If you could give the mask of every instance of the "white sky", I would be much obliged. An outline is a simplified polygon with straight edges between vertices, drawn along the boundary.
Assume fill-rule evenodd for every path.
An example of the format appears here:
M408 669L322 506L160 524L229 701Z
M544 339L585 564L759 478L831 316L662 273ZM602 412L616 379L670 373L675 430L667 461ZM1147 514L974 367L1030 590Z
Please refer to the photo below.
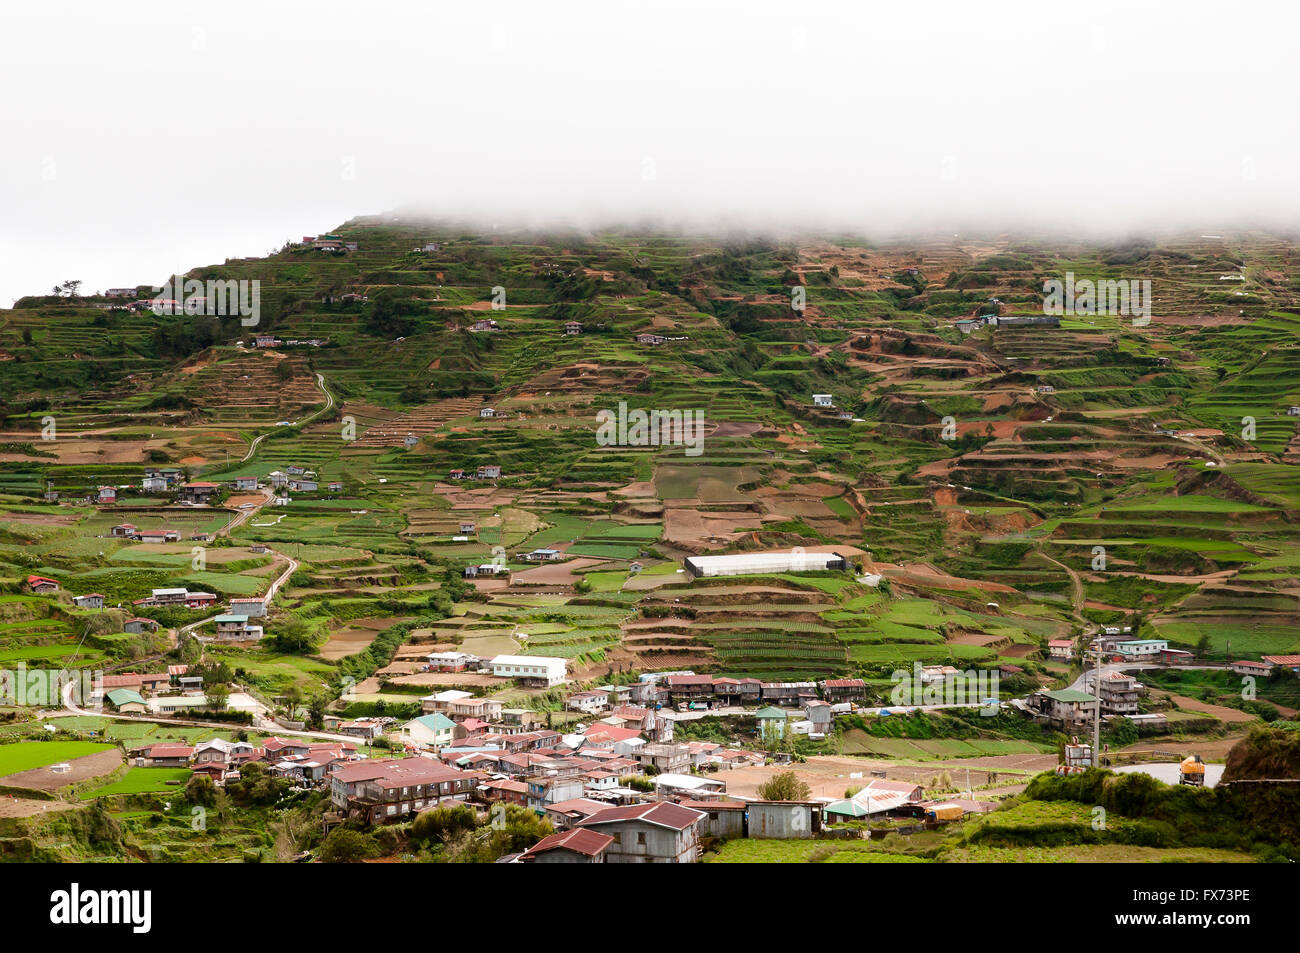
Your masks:
M162 280L173 271L266 251L356 216L400 207L483 217L487 223L636 220L764 227L837 225L867 234L1032 226L1063 233L1271 225L1292 226L1300 212L1299 13L1295 5L1257 2L987 3L662 2L446 3L224 2L193 10L178 2L42 2L0 8L0 305L74 277L88 290Z

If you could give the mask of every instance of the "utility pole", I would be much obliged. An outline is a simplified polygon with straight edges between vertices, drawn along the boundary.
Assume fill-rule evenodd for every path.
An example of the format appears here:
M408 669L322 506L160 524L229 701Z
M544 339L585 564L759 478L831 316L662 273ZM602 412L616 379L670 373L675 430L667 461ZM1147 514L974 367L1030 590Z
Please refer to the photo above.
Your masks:
M1100 749L1101 694L1100 687L1102 654L1099 650L1096 654L1095 680L1094 693L1096 701L1096 709L1094 715L1093 745L1092 758L1094 768L1099 767Z

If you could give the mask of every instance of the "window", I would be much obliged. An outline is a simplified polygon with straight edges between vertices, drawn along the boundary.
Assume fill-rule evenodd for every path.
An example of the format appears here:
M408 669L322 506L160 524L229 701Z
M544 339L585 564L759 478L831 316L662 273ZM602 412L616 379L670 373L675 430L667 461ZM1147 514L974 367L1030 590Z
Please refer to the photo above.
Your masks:
M637 832L637 844L642 846L646 844L646 837L645 832Z

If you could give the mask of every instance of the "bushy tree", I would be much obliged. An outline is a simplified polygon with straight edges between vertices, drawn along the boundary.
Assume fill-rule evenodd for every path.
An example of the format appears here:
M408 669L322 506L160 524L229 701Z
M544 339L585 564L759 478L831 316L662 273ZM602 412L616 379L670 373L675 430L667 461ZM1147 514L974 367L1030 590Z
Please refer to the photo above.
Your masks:
M761 799L773 801L807 801L811 796L812 792L810 786L799 778L793 771L786 771L777 774L758 787L757 792Z
M319 854L319 859L326 863L355 863L376 856L378 852L377 846L371 838L361 832L341 827L335 829L324 839Z

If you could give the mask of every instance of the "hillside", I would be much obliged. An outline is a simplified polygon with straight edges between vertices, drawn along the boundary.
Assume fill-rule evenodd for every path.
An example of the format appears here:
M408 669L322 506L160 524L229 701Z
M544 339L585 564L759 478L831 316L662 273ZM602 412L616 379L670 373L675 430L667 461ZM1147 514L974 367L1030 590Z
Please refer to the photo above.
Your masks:
M583 676L682 667L776 680L855 673L876 679L911 662L1019 663L1054 678L1043 643L1122 619L1142 633L1219 657L1300 651L1300 544L1293 529L1300 501L1294 404L1300 404L1297 245L1264 233L1107 246L988 237L878 244L832 236L777 240L608 231L481 234L454 224L367 217L331 232L352 251L289 245L274 256L195 268L188 278L260 281L260 323L127 309L122 299L33 297L0 314L3 420L0 442L0 570L13 588L32 571L121 598L185 577L223 595L263 592L278 558L247 549L264 543L303 562L281 597L336 642L321 666L388 626L419 615L445 568L489 560L496 545L511 554L512 580L476 581L479 596L415 639L380 675L388 691L416 691L431 680L409 664L416 645L568 655ZM230 519L228 511L185 511L125 488L113 506L69 505L103 484L138 487L143 465L181 466L191 478L219 481L301 465L344 489L306 494L282 511L231 524L229 557L187 571L189 545L130 546L105 532L119 518L209 533ZM688 554L792 547L836 547L887 586L842 579L772 578L689 582L675 571ZM1153 320L1066 314L1058 326L974 324L970 318L1041 315L1045 279L1151 279ZM701 414L699 447L607 445L596 439L600 413L620 406ZM72 623L19 609L6 651L55 652ZM550 546L564 550L564 562L538 567L514 560L514 553ZM293 666L266 677L268 691L305 677ZM473 479L478 467L496 465L500 479Z

